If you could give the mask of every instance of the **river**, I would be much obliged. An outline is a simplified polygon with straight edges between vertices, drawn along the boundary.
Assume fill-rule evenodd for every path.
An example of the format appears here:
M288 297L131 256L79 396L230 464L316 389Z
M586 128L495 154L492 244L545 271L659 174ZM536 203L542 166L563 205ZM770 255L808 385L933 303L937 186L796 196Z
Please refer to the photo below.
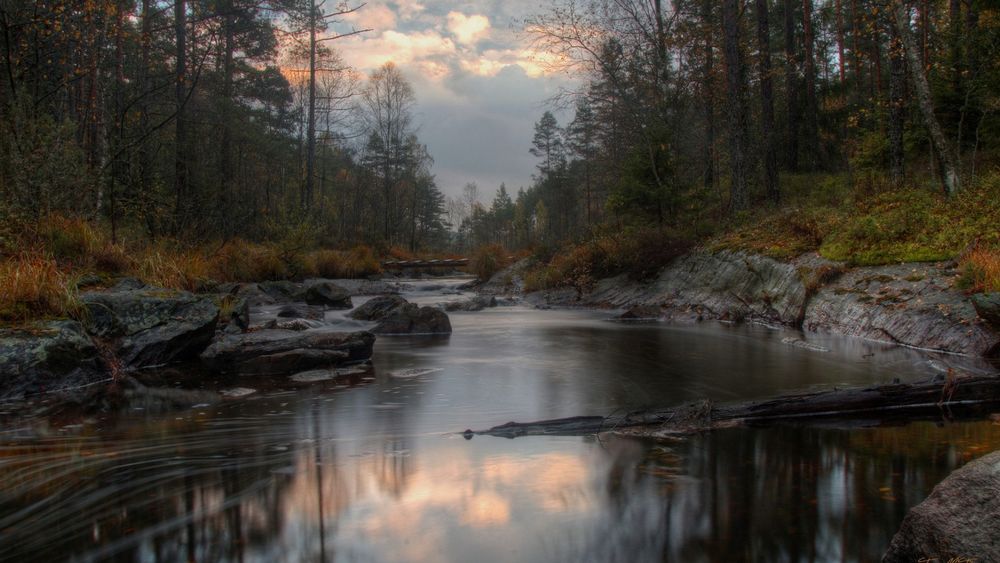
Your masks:
M465 438L458 432L505 423L669 405L705 398L720 401L765 397L787 391L925 378L942 366L912 350L844 338L809 336L809 347L790 341L802 335L767 327L708 323L690 325L617 323L606 311L542 310L518 306L450 314L454 332L450 337L379 337L371 371L348 381L260 386L252 380L226 384L255 387L256 393L183 412L156 414L139 410L59 428L27 417L0 432L0 561L426 561L486 563L497 561L868 561L878 560L905 514L954 468L1000 446L1000 426L990 422L912 424L904 427L843 429L789 426L724 430L665 441L589 437ZM451 288L462 280L411 283L405 297L422 304L460 298ZM333 312L328 322L350 324Z

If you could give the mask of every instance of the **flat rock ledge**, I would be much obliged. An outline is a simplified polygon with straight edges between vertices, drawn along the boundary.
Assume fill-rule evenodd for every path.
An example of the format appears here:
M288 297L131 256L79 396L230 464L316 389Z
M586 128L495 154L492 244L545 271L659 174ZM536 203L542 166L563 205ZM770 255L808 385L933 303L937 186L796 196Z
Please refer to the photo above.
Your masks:
M955 471L937 486L926 500L909 511L882 560L885 563L909 563L919 561L1000 561L1000 466L1000 452L996 452L969 463Z
M209 367L223 372L244 375L286 375L314 369L330 368L370 359L375 336L368 331L352 332L338 332L315 330L301 332L277 329L268 329L242 334L226 335L209 346L201 355L202 361Z
M924 263L852 268L826 260L813 252L785 263L748 252L724 250L719 252L697 251L679 258L662 270L655 279L643 282L631 280L624 275L599 281L585 292L569 287L527 294L526 301L537 306L581 306L632 309L645 319L651 313L662 319L744 321L786 325L812 332L839 334L929 350L973 356L1000 356L1000 295L991 294L969 297L954 287L959 274L954 263ZM518 272L510 271L503 274L506 280ZM487 287L502 286L498 280Z

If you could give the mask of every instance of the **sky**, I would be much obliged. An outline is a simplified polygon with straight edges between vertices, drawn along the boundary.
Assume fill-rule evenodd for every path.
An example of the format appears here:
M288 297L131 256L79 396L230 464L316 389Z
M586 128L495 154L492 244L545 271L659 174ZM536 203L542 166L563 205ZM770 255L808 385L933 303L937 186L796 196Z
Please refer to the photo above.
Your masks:
M530 185L537 159L529 154L534 124L547 108L546 101L562 89L574 86L572 77L547 70L545 53L531 50L530 39L520 32L522 19L540 10L542 2L531 0L450 1L440 0L370 0L360 10L347 16L330 33L369 28L374 31L331 42L349 64L366 74L388 61L394 61L415 89L417 134L435 160L433 170L440 188L446 195L457 196L467 182L476 182L481 198L486 204L503 181L511 193Z

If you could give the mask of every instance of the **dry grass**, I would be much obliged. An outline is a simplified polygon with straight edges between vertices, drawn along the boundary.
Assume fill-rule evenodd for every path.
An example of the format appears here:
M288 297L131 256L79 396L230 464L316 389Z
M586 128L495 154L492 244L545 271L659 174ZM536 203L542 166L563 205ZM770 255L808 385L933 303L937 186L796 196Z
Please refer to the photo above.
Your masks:
M42 318L74 316L81 310L72 281L60 270L56 261L45 256L29 253L21 253L0 264L0 321L9 322L22 322Z
M965 255L960 262L962 272L959 281L960 286L971 292L1000 292L1000 249L976 248Z
M269 245L256 244L241 240L236 240L228 243L210 257L212 278L218 281L251 282L287 279L292 275L289 267L282 258L281 254L276 247Z
M198 289L207 280L213 279L209 261L201 253L177 251L161 248L151 250L144 253L138 258L135 273L138 277L151 284L163 287L191 291Z

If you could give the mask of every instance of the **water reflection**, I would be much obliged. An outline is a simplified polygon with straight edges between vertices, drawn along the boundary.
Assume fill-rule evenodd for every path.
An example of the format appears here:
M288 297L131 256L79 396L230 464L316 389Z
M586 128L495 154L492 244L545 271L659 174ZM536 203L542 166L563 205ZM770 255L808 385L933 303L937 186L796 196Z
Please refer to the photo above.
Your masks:
M163 416L136 411L111 427L97 420L76 429L11 428L0 436L0 560L9 561L690 561L782 561L877 560L905 513L954 467L1000 446L1000 427L987 422L852 430L781 428L724 431L665 442L591 438L465 439L449 432L505 422L675 403L696 397L745 398L823 384L921 377L932 371L925 358L910 351L835 339L821 341L830 353L802 350L780 342L786 334L760 328L629 326L605 322L592 313L510 310L452 315L455 332L449 339L383 338L377 344L373 380L345 390L335 383L274 389L212 407ZM435 367L436 371L410 378L393 378L392 371Z
M1000 427L988 422L847 431L793 428L722 431L669 442L572 438L516 440L423 436L346 439L327 425L319 401L282 423L261 425L252 434L206 418L109 439L84 436L47 442L34 448L4 447L0 556L3 560L230 561L790 561L877 560L908 508L921 500L942 477L964 462L1000 446Z

